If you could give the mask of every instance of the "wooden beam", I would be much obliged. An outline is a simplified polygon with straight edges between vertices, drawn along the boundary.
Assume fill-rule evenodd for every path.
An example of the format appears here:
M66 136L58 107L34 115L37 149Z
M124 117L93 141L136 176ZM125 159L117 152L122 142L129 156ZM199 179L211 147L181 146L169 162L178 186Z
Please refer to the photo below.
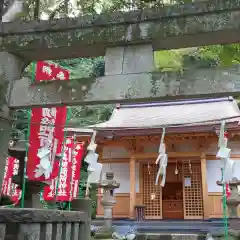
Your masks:
M130 168L130 218L133 219L135 218L135 213L136 197L136 160L134 156L133 155L130 159L129 170Z
M209 160L221 160L218 158L216 158L216 155L206 155L207 162ZM230 158L236 160L240 160L240 154L231 154Z
M180 77L177 73L162 73L158 72L154 73L147 73L127 74L107 76L96 78L69 80L71 81L55 81L31 85L29 79L25 78L15 81L13 87L9 103L9 107L14 109L34 107L38 107L44 105L46 107L62 105L78 105L93 104L116 103L133 102L140 101L142 102L151 100L156 101L166 99L191 98L196 98L210 96L236 96L240 94L240 86L238 77L240 70L240 66L234 66L227 68L186 69ZM152 83L152 79L163 87L155 89ZM138 91L133 91L130 89L138 89Z
M202 153L201 158L201 168L202 184L202 188L203 204L203 211L204 219L208 219L209 217L209 204L208 199L209 201L208 193L207 176L207 170L206 161L206 157L205 153Z
M167 152L169 158L184 158L188 157L199 158L201 156L201 152ZM138 160L155 159L157 158L158 154L159 153L136 153L135 156L136 159Z
M189 153L175 153L171 152L169 158L169 162L173 162L177 161L173 158L177 158L180 160L184 160L184 158L189 157L197 158L201 156L201 154L197 152L195 153L187 152ZM100 158L99 161L101 163L126 163L130 161L129 158ZM139 159L136 159L136 161L138 161L142 162L148 160L152 161L150 162L155 162L157 155L156 153L143 153L140 155L144 155ZM216 160L220 160L214 155L206 155L206 159L207 161ZM240 161L240 155L238 154L233 154L235 155L231 155L231 159L238 160Z

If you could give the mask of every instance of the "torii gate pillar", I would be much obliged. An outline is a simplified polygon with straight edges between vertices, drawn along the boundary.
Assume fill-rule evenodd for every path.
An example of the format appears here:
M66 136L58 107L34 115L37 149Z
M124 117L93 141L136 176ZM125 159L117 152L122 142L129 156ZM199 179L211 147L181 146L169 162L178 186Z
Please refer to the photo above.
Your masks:
M0 52L0 188L2 185L3 177L6 160L6 158L8 155L8 148L9 140L12 128L12 111L8 107L8 103L13 83L13 81L17 80L21 78L21 74L24 69L24 62L16 56L13 55L7 52Z

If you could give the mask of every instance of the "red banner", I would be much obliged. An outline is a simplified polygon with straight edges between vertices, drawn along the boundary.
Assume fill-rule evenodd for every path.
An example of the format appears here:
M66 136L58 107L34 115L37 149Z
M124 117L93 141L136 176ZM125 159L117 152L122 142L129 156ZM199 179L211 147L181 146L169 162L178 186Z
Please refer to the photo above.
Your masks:
M6 160L6 162L4 176L1 192L1 194L5 195L10 196L13 202L16 203L18 202L21 196L21 191L18 187L18 185L12 182L12 177L18 174L19 166L19 160L13 157L8 157Z
M59 176L59 183L57 178L53 180L51 185L44 188L43 198L47 201L55 199L58 201L72 201L72 199L76 198L78 193L80 175L80 171L83 154L83 143L74 144L74 140L71 138L67 138L66 143L64 149L64 153L62 161L61 168ZM58 184L58 189L56 199L55 195L57 186Z
M37 81L41 81L60 80L69 80L70 75L68 70L64 69L65 68L60 67L56 64L52 64L44 61L38 61L36 64L36 69L35 80Z
M71 197L70 202L71 200L76 198L78 194L80 177L80 170L81 168L84 151L84 143L78 143L76 144L75 145L75 149L73 153L72 162L72 175L71 190L71 194L72 199Z
M55 178L58 174L58 167L59 163L56 161L55 156L62 153L62 144L64 140L64 128L66 120L67 108L65 107L56 107L52 108L36 108L32 109L32 113L30 125L30 130L29 145L27 167L27 175L30 180L37 180L42 181L49 180ZM42 164L47 164L45 163L41 163L41 151L46 153L50 166L48 166L51 171L52 169L52 173L49 177L44 171L42 174L40 173Z
M32 113L30 125L29 150L28 151L27 175L30 180L36 180L40 181L51 180L57 177L58 173L59 163L56 159L55 156L62 153L62 144L64 140L64 127L66 122L67 108L65 105L64 107L42 108L33 108ZM67 70L60 67L55 64L51 64L47 62L43 61L39 61L36 65L36 69L35 78L36 81L47 80L69 80L69 73Z

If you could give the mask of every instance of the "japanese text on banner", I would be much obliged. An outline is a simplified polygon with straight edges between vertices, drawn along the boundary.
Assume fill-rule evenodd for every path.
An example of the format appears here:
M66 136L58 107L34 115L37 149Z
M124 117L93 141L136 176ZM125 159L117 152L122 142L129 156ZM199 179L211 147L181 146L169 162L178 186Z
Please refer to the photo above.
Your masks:
M32 114L30 124L30 130L29 145L27 167L27 175L30 180L36 180L40 181L51 180L57 177L58 173L59 163L56 159L56 155L61 154L62 150L62 146L64 139L64 128L66 121L67 109L66 105L62 107L44 108L32 108ZM36 67L35 80L38 82L44 80L69 80L69 73L67 70L60 67L55 64L51 64L47 62L43 61L38 61Z
M79 184L80 175L80 171L84 148L83 147L83 143L79 143L75 144L72 138L67 138L66 143L64 149L64 155L62 160L62 164L61 171L59 175L59 181L57 195L56 200L59 201L70 201L75 198L77 197ZM57 183L57 179L53 179L51 185L44 188L44 192L43 196L46 201L49 200L53 200L56 190Z
M17 175L18 174L19 166L19 160L13 157L7 157L6 162L4 174L3 184L2 185L1 194L5 195L10 196L13 202L16 203L18 202L21 196L21 191L18 185L12 182L12 177Z

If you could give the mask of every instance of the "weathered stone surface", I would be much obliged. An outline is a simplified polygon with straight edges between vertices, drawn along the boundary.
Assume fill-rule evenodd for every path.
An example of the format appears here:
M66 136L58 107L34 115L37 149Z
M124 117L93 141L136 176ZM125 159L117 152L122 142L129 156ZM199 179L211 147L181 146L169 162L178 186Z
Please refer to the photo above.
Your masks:
M0 224L0 239L4 239L5 236L6 226L5 224Z
M41 228L40 224L36 223L34 224L20 224L20 228L18 237L19 239L34 240L41 240L40 237Z
M50 223L46 223L48 224L42 224L41 227L40 240L42 239L47 240L52 240L52 231L53 233L52 229L53 231L52 224Z
M62 240L66 240L70 239L71 235L71 224L69 223L65 223L62 228Z
M236 95L240 94L240 66L234 66L230 68L206 68L194 69L196 68L187 69L181 74L173 72L165 73L149 73L129 74L106 76L95 79L85 79L66 81L49 82L31 86L27 79L23 79L15 81L12 92L11 98L9 104L13 108L18 108L30 106L39 106L45 103L45 106L58 105L81 105L85 104L113 102L136 101L141 101L165 99L169 98L194 97L209 95L213 96Z
M86 212L64 211L51 210L43 209L21 209L14 208L10 209L1 209L0 214L0 223L10 223L14 222L21 223L32 223L30 224L37 223L56 223L69 222L67 223L74 222L85 223L88 218L88 216Z
M5 52L0 52L0 186L2 186L2 183L6 158L8 155L8 149L9 139L11 131L12 126L11 119L11 111L8 107L8 102L9 96L11 92L11 88L13 81L20 78L24 63L21 59L9 53Z
M136 45L117 47L106 48L105 63L105 76L111 75L128 74L147 72L152 72L154 69L154 59L152 45L148 44L140 44Z
M187 47L203 45L231 43L240 41L240 24L239 20L240 14L240 2L237 0L211 0L185 5L178 5L152 9L147 9L130 12L119 12L108 14L88 16L71 19L65 19L46 21L18 21L11 23L0 24L0 37L2 44L0 50L6 50L10 52L15 53L24 58L30 60L50 59L104 55L104 51L106 47L116 45L127 45L131 43L152 43L155 50Z
M52 236L52 240L56 240L61 239L62 235L62 224L58 223L59 224L53 224L52 228L53 232Z
M152 72L154 69L154 61L152 45L148 44L145 45L140 45L128 46L124 48L124 55L122 63L122 74L130 74L146 72Z
M72 227L71 236L71 240L79 240L79 226L81 226L77 223L74 223Z

